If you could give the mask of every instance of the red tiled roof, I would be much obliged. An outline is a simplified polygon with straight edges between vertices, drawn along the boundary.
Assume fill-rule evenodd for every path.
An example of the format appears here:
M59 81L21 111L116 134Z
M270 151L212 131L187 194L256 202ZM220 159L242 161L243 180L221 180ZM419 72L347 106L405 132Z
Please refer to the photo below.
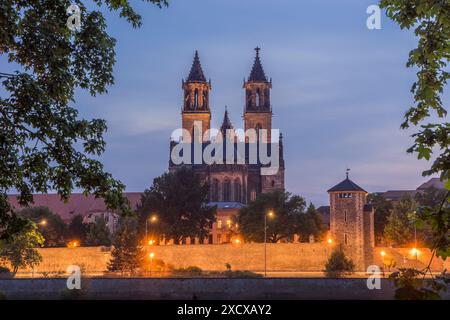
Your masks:
M84 217L92 213L99 212L104 212L108 211L102 198L96 198L93 195L85 196L79 193L73 193L66 203L56 194L37 194L33 195L34 202L29 206L32 207L43 206L49 208L54 213L59 215L63 220L67 222L71 220L73 216L80 214ZM137 192L127 192L123 195L130 201L131 209L136 209L137 205L140 201L141 195L143 193ZM24 208L18 204L17 195L8 195L8 199L11 205L17 210L23 209Z

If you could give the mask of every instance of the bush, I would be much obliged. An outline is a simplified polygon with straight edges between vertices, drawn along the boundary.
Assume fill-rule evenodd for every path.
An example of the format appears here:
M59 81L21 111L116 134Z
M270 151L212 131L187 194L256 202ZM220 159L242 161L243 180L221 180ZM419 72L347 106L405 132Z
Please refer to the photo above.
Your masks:
M174 269L172 272L175 274L184 275L195 276L193 275L198 276L203 274L203 270L200 268L196 266L187 266L189 267Z
M223 275L230 278L260 278L263 276L260 274L258 274L254 272L246 270L238 270L230 271L232 270L228 270L222 273L222 275Z
M0 278L12 278L14 277L13 273L9 270L9 268L1 266L0 267Z
M353 261L345 256L344 252L337 249L335 249L332 253L325 266L325 275L328 277L335 277L339 278L351 274L354 270L354 265Z

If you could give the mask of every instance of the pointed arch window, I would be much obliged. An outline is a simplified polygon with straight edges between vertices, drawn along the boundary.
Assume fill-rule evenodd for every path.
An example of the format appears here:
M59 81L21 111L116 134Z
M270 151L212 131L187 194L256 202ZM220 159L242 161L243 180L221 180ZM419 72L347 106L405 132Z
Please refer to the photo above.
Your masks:
M219 183L218 179L213 179L212 185L211 196L211 200L215 202L219 201Z
M226 201L231 201L231 183L229 179L227 177L224 181L223 186L223 200Z
M195 89L194 94L194 107L197 108L198 108L199 104L199 93L198 89Z
M262 100L261 91L258 87L256 90L256 107L258 107L258 109L261 105Z

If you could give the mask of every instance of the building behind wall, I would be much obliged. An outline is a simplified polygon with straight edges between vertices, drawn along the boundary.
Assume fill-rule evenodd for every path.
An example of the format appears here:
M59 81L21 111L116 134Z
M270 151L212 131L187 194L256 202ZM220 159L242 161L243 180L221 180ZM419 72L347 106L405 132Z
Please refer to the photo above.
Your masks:
M258 194L269 192L279 189L284 189L284 165L282 136L278 137L271 137L272 121L272 108L270 96L272 81L268 79L263 69L259 53L260 49L256 48L256 54L250 74L244 81L243 87L245 94L243 105L244 130L254 129L257 137L248 137L241 141L245 146L246 155L243 164L237 160L237 148L238 138L235 134L228 135L236 131L229 117L229 111L225 108L222 124L218 132L225 148L227 144L227 140L231 140L231 144L235 149L233 162L227 161L227 149L223 154L223 161L206 164L203 158L201 162L196 164L193 151L191 155L191 163L174 164L172 156L169 161L169 171L174 171L183 166L193 169L210 187L209 201L218 207L218 220L213 226L208 242L219 243L226 243L231 241L231 237L224 235L219 225L224 221L231 221L238 213L240 208L249 202L255 200ZM191 150L194 150L193 142L201 143L202 151L213 143L218 137L212 137L204 134L207 130L211 129L211 112L213 108L211 102L210 93L212 89L211 80L207 81L201 65L199 56L196 51L191 69L187 78L182 80L183 98L181 112L181 123L183 131L182 142L192 143ZM259 160L259 155L256 164L249 161L248 153L252 143L257 145L261 143L268 144L268 152L272 153L279 150L279 166L278 171L270 175L265 175L261 173L264 166ZM172 155L174 148L182 141L170 141L170 154ZM262 133L261 129L267 130L267 134Z

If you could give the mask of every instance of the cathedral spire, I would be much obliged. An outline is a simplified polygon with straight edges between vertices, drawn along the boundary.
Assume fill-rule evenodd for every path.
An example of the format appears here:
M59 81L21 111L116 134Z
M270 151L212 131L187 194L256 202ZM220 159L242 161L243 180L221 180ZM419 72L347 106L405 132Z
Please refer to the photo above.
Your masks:
M227 106L225 106L225 109L223 121L221 126L220 131L223 133L221 134L225 134L227 129L233 129L233 127L228 115Z
M196 49L193 62L187 81L206 82L206 79L203 72L200 61L198 53Z
M259 54L260 49L261 48L257 47L255 48L256 54L255 59L248 81L261 82L268 82L268 81L262 66Z

